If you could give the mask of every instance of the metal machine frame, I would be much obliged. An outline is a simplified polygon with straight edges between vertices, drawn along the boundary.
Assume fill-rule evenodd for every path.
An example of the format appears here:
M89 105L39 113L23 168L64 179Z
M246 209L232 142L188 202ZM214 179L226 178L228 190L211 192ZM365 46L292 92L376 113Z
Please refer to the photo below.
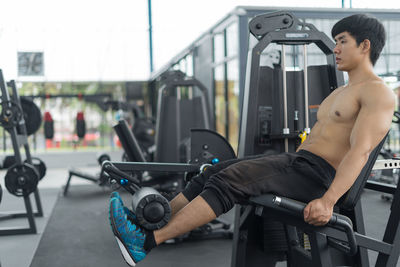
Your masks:
M327 79L329 83L328 91L321 95L323 100L331 91L344 84L343 74L336 70L333 50L335 45L324 33L317 30L313 25L301 22L291 12L280 11L257 16L249 22L250 33L259 41L248 53L246 78L240 132L238 157L244 157L256 154L266 153L257 148L257 140L260 134L254 124L254 120L259 120L262 115L259 107L253 107L259 102L262 79L260 64L260 59L263 51L272 43L282 45L281 66L282 76L278 76L284 81L273 84L282 88L283 92L278 88L274 88L275 100L284 104L279 109L283 114L268 115L272 118L279 118L283 121L281 131L276 129L274 134L269 136L274 144L276 152L294 152L296 148L296 140L299 134L290 126L291 120L296 120L295 116L289 112L287 75L285 60L285 45L303 45L304 61L304 71L303 75L304 87L304 93L302 97L304 109L299 111L297 123L304 126L304 132L309 133L312 126L309 117L309 100L310 96L309 91L307 52L307 45L314 44L326 55L327 65ZM241 206L237 205L236 210L234 236L231 265L233 267L247 267L258 266L263 262L273 266L276 261L282 260L278 254L266 254L260 248L260 237L257 233L264 230L258 229L264 222L257 219L251 206ZM271 128L278 127L273 125L267 125Z
M43 211L38 188L34 192L34 197L37 209L37 211L33 211L30 196L23 196L26 211L10 212L5 212L0 214L0 220L4 220L18 218L27 218L29 226L24 228L13 227L7 228L0 228L0 236L6 235L29 234L36 234L37 231L34 217L43 217ZM23 115L19 122L19 124L7 130L10 134L15 156L16 164L23 164L22 156L20 150L22 145L24 148L26 158L26 162L32 164L32 159L29 147ZM15 81L12 80L6 84L1 68L0 70L0 84L2 104L13 102L20 106L21 106L18 91L17 92ZM10 96L7 86L12 89L12 95Z

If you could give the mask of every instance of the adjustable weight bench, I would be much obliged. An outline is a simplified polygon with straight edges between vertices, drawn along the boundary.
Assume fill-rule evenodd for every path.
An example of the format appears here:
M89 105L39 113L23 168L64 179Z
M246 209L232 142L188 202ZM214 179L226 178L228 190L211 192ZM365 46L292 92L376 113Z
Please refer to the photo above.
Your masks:
M93 174L82 171L75 168L71 168L70 170L69 168L69 175L66 183L64 187L63 196L67 196L70 185L71 180L73 176L80 178L90 181L101 186L107 185L107 179L103 179L99 174ZM110 160L110 156L106 154L101 154L98 158L98 163L101 165L103 161Z
M392 185L387 186L383 184L371 183L367 181L373 168L380 150L386 138L384 138L371 154L368 161L350 190L339 200L335 208L338 212L334 213L329 223L322 227L317 227L304 222L303 215L303 210L306 204L290 199L269 194L251 198L249 202L255 210L255 214L259 216L268 216L284 223L288 245L288 266L360 266L365 267L369 265L367 249L378 252L378 256L375 266L396 266L399 257L400 249L399 223L400 217L400 191L398 186L394 189ZM382 242L365 234L364 224L360 201L360 197L364 188L393 193L394 197L389 218L386 228ZM297 232L298 228L309 236L311 251L306 250L301 246ZM400 166L399 162L392 161L386 163L387 168Z
M104 184L100 182L100 176L92 174L73 168L70 168L68 174L69 172L69 175L67 181L67 182L64 187L63 195L66 196L68 193L69 188L71 180L71 178L75 176L76 177L81 178L101 185Z

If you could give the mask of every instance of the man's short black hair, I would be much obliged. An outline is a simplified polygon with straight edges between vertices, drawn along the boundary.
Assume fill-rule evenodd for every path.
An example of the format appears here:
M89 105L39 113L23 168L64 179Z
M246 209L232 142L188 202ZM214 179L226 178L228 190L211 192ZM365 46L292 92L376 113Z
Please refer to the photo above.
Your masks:
M370 54L370 60L374 66L385 44L386 39L386 35L384 27L381 22L377 19L368 15L364 14L354 14L356 15L349 16L342 19L335 24L332 29L331 34L333 38L339 34L345 32L347 32L356 39L357 46L366 39L370 40L371 45Z

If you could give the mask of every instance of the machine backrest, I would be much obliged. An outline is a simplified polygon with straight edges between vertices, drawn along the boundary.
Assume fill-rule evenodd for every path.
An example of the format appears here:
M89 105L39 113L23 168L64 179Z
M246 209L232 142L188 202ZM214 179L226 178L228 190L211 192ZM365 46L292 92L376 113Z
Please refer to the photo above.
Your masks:
M377 158L382 147L386 139L387 134L383 139L378 145L371 153L368 160L355 182L349 190L338 202L338 206L343 209L350 210L354 209L355 205L359 200L362 192Z
M284 127L283 85L282 82L283 76L283 72L281 68L273 68L263 66L259 68L259 82L256 89L251 91L244 106L240 136L239 149L239 157L249 156L259 154L276 154L285 152L284 138L275 138L281 134ZM303 129L305 122L304 79L304 71L286 71L287 95L287 102L288 126L292 132ZM332 87L330 82L329 73L329 68L326 64L325 65L309 66L307 70L308 75L309 107L308 105L310 128L314 125L317 119L316 115L320 104L331 92ZM293 138L289 140L289 152L294 152L297 148L297 140ZM296 130L295 122L302 128ZM298 119L295 121L296 113Z
M125 120L121 120L113 127L119 139L124 150L127 155L129 161L134 162L146 162L146 160L140 147L139 144Z
M154 161L159 162L187 162L189 154L188 149L190 134L190 129L197 128L210 129L211 125L211 119L210 106L208 103L208 95L209 89L204 86L200 81L193 77L186 76L181 70L166 71L161 77L160 81L162 85L158 90L157 116L156 120L155 141L156 148L154 155Z
M156 141L155 162L187 162L188 159L183 155L181 155L180 149L185 146L185 142L190 136L190 129L198 128L209 129L209 126L205 123L206 119L204 116L202 97L196 96L190 99L179 99L174 96L160 96L162 98L162 103L159 108L161 109L157 118Z

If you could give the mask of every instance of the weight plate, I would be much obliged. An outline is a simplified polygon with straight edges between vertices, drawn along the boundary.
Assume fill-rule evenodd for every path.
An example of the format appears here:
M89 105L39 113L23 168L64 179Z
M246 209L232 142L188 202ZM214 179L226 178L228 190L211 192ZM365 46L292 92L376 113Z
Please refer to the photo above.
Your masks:
M39 158L35 157L31 157L32 163L33 166L35 167L39 174L39 180L40 180L45 176L47 168L44 162ZM28 163L26 159L24 162Z
M35 167L27 163L20 164L16 164L10 167L7 171L5 178L5 185L8 191L12 194L16 196L27 196L31 193L35 191L37 187L39 179L39 174Z
M9 129L18 125L21 119L22 113L20 106L16 103L12 101L6 101L1 104L2 109L0 117L0 121L3 127L7 129Z
M37 132L39 129L41 125L42 121L42 117L41 112L38 106L31 100L27 98L21 96L20 100L24 118L26 128L28 136L33 134Z

